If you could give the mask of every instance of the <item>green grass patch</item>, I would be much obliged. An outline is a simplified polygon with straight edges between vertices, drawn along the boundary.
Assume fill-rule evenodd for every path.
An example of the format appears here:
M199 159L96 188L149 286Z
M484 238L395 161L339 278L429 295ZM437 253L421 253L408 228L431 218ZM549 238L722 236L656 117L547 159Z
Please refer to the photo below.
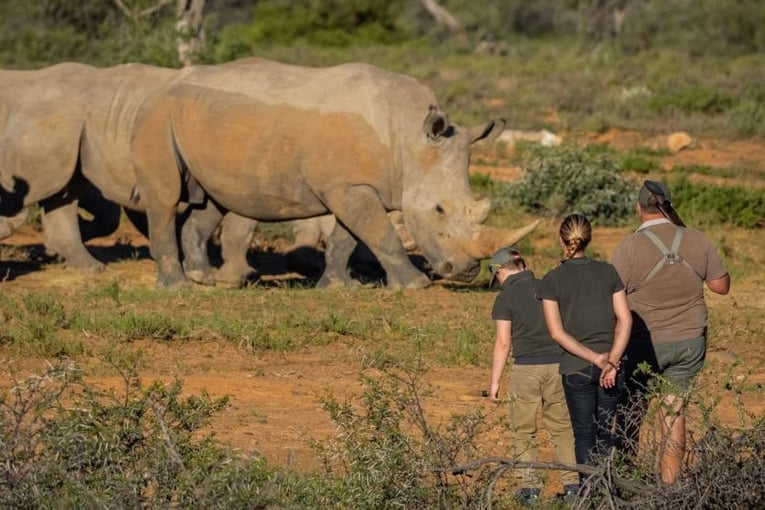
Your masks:
M691 182L685 175L667 182L672 192L673 201L677 204L677 208L686 223L700 226L727 225L752 229L765 227L765 194L761 188L748 188L740 186L711 185Z

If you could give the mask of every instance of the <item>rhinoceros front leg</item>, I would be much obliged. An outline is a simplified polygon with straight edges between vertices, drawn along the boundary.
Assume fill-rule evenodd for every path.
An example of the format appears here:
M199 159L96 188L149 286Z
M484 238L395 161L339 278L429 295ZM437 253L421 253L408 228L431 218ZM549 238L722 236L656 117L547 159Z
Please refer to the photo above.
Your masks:
M205 285L215 285L214 271L210 263L207 248L207 243L216 227L220 224L223 214L213 202L209 199L201 206L190 207L185 215L181 229L181 240L183 255L183 267L186 274L192 281Z
M78 206L77 202L57 203L53 200L46 200L41 202L42 212L42 223L44 232L46 249L50 252L58 255L64 259L66 266L77 269L99 272L105 270L105 265L90 254L83 243L79 225Z
M340 222L369 248L377 258L386 273L387 286L393 288L421 288L430 285L430 279L412 264L375 190L369 186L362 185L336 189L324 195L327 206Z
M220 238L223 263L215 274L216 283L228 286L239 286L247 280L255 271L248 263L247 256L258 224L257 220L251 219L229 212L224 215L221 225L221 233Z
M337 221L332 231L326 240L325 249L325 270L315 286L320 288L345 286L354 283L348 270L348 264L350 257L358 243L354 237Z

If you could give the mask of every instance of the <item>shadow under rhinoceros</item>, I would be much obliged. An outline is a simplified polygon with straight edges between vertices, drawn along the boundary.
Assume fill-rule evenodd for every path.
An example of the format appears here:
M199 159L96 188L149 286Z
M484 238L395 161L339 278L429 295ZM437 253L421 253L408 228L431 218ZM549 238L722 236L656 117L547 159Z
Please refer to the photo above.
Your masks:
M89 252L97 259L107 264L121 261L142 260L151 258L148 246L137 246L127 243L117 242L110 246L93 246L85 245Z
M28 274L42 270L45 266L61 264L62 260L59 256L49 254L44 244L40 243L23 245L0 245L0 282L11 281ZM87 246L88 251L96 258L106 263L146 259L150 258L148 247L137 247L129 244L117 243L115 245L101 247Z
M12 245L0 244L0 282L12 281L23 276L40 270L46 265L56 262L55 258L47 255L43 244L17 245Z
M300 247L285 253L270 249L266 250L250 249L247 254L247 262L256 270L244 281L244 286L279 287L315 287L326 268L326 261L324 251L318 248ZM348 268L351 277L362 285L385 286L385 271L368 248L360 243L349 259ZM208 251L212 265L219 267L222 263L220 244L210 243ZM414 265L426 274L430 275L430 267L424 257L410 253L410 259Z

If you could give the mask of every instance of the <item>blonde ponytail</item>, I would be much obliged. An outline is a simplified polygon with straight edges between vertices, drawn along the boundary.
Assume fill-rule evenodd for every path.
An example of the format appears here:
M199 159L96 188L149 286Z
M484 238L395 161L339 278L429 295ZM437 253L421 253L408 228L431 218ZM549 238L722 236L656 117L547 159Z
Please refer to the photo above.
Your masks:
M592 228L590 222L584 215L576 213L566 217L561 224L559 231L560 238L563 244L563 254L561 259L561 263L571 259L579 252L583 252L590 242L592 237Z

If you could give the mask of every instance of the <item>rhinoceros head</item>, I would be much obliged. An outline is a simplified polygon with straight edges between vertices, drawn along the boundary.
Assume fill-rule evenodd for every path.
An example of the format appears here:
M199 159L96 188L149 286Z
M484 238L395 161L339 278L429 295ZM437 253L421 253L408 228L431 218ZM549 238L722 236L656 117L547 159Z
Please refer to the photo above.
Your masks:
M478 273L480 259L488 258L497 248L513 244L533 230L538 222L517 230L509 230L486 227L480 224L488 215L490 204L488 199L475 200L470 189L468 168L470 157L471 145L479 141L490 142L504 129L505 121L493 121L479 130L465 129L450 123L446 115L435 106L431 106L425 117L416 143L411 144L405 154L402 196L402 213L407 228L436 273L447 279L470 282Z

